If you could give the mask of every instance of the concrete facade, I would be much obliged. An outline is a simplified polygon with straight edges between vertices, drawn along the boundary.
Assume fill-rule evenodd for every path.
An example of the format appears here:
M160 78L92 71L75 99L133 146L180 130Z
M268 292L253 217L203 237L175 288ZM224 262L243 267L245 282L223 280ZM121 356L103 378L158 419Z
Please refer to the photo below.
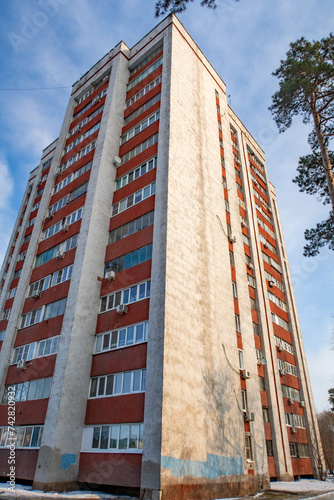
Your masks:
M80 483L116 491L141 494L141 499L204 499L249 494L268 487L270 478L290 480L297 476L316 476L323 462L314 406L274 190L268 179L263 151L227 104L225 84L175 16L169 16L130 49L122 41L74 84L59 138L43 152L41 163L31 174L1 272L2 285L0 331L5 331L0 353L0 375L2 402L0 409L0 475L6 476L5 421L10 386L16 386L20 460L30 453L30 468L21 466L21 476L43 490L67 490ZM47 340L57 347L47 351Z

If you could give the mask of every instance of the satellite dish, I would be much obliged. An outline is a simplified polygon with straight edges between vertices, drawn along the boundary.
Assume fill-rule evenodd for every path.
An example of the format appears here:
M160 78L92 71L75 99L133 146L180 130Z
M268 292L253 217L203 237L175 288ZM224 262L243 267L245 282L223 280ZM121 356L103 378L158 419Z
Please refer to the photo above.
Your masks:
M120 157L119 156L115 156L114 161L115 162L113 162L115 166L117 166L121 165L122 161Z
M264 358L261 359L261 364L264 365L268 364L267 363L267 360Z

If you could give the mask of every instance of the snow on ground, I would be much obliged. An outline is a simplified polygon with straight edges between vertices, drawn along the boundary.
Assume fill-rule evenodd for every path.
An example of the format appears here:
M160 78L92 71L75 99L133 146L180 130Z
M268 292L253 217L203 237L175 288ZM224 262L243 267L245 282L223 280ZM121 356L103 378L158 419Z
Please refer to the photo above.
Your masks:
M275 490L295 492L314 491L324 492L327 491L334 491L334 479L327 479L326 481L322 481L313 479L300 479L302 480L291 482L287 482L279 481L270 483L271 487L271 490Z
M30 500L34 499L67 500L111 500L115 499L122 500L135 500L133 497L113 495L101 492L93 491L74 491L66 493L61 493L51 492L47 493L37 490L33 490L31 486L16 484L15 491L11 491L9 483L0 483L0 496L5 493L7 498L17 498ZM326 482L312 479L304 479L292 482L270 482L271 490L276 490L293 493L304 492L318 492L319 494L329 492L334 492L334 478L327 478ZM260 500L263 493L259 493L252 498ZM220 500L243 500L239 497L234 499L217 499Z
M100 499L109 500L118 499L131 500L135 497L108 494L103 492L93 491L74 491L61 493L51 492L47 493L40 490L33 490L31 486L16 484L15 487L15 491L11 491L9 483L0 483L0 496L5 493L7 498L25 498L28 500L35 500L48 498L54 500L69 500L72 498L76 500L102 500Z

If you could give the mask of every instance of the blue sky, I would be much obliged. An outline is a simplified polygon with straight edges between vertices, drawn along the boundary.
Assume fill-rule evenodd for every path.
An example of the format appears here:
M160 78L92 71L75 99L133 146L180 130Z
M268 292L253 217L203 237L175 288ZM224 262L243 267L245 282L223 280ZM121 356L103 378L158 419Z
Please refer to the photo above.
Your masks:
M334 266L334 252L324 251L316 259L303 258L304 230L325 218L329 211L314 198L298 192L297 186L291 182L295 174L299 156L306 154L310 151L307 143L308 127L296 118L291 128L283 134L279 134L268 109L272 95L277 89L277 80L271 74L285 55L290 43L303 36L310 40L328 36L334 25L333 0L240 0L237 4L232 0L217 0L218 8L214 11L199 6L200 0L196 0L179 18L226 84L230 104L239 117L264 150L270 178L276 189L284 232L316 407L319 412L327 408L328 389L334 386L334 351L330 349L330 340L334 337L333 300ZM42 150L58 136L72 85L78 79L98 60L121 40L131 47L159 22L154 17L154 0L13 0L2 2L0 24L1 89L21 89L65 87L54 90L0 90L0 262L2 262L29 173L39 162Z

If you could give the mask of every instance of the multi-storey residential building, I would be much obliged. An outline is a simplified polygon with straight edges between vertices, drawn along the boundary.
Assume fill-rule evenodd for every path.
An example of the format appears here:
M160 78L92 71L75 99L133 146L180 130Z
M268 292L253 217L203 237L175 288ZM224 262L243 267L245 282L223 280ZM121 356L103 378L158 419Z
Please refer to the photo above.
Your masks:
M8 410L15 400L16 477L45 490L74 488L80 483L138 494L144 499L205 499L247 493L268 487L270 478L280 480L317 476L323 457L274 188L268 179L263 151L227 104L225 84L175 16L169 16L130 49L122 41L74 84L58 139L45 149L39 166L31 173L1 272L0 333L0 476L8 474L8 445L13 441L8 429Z

